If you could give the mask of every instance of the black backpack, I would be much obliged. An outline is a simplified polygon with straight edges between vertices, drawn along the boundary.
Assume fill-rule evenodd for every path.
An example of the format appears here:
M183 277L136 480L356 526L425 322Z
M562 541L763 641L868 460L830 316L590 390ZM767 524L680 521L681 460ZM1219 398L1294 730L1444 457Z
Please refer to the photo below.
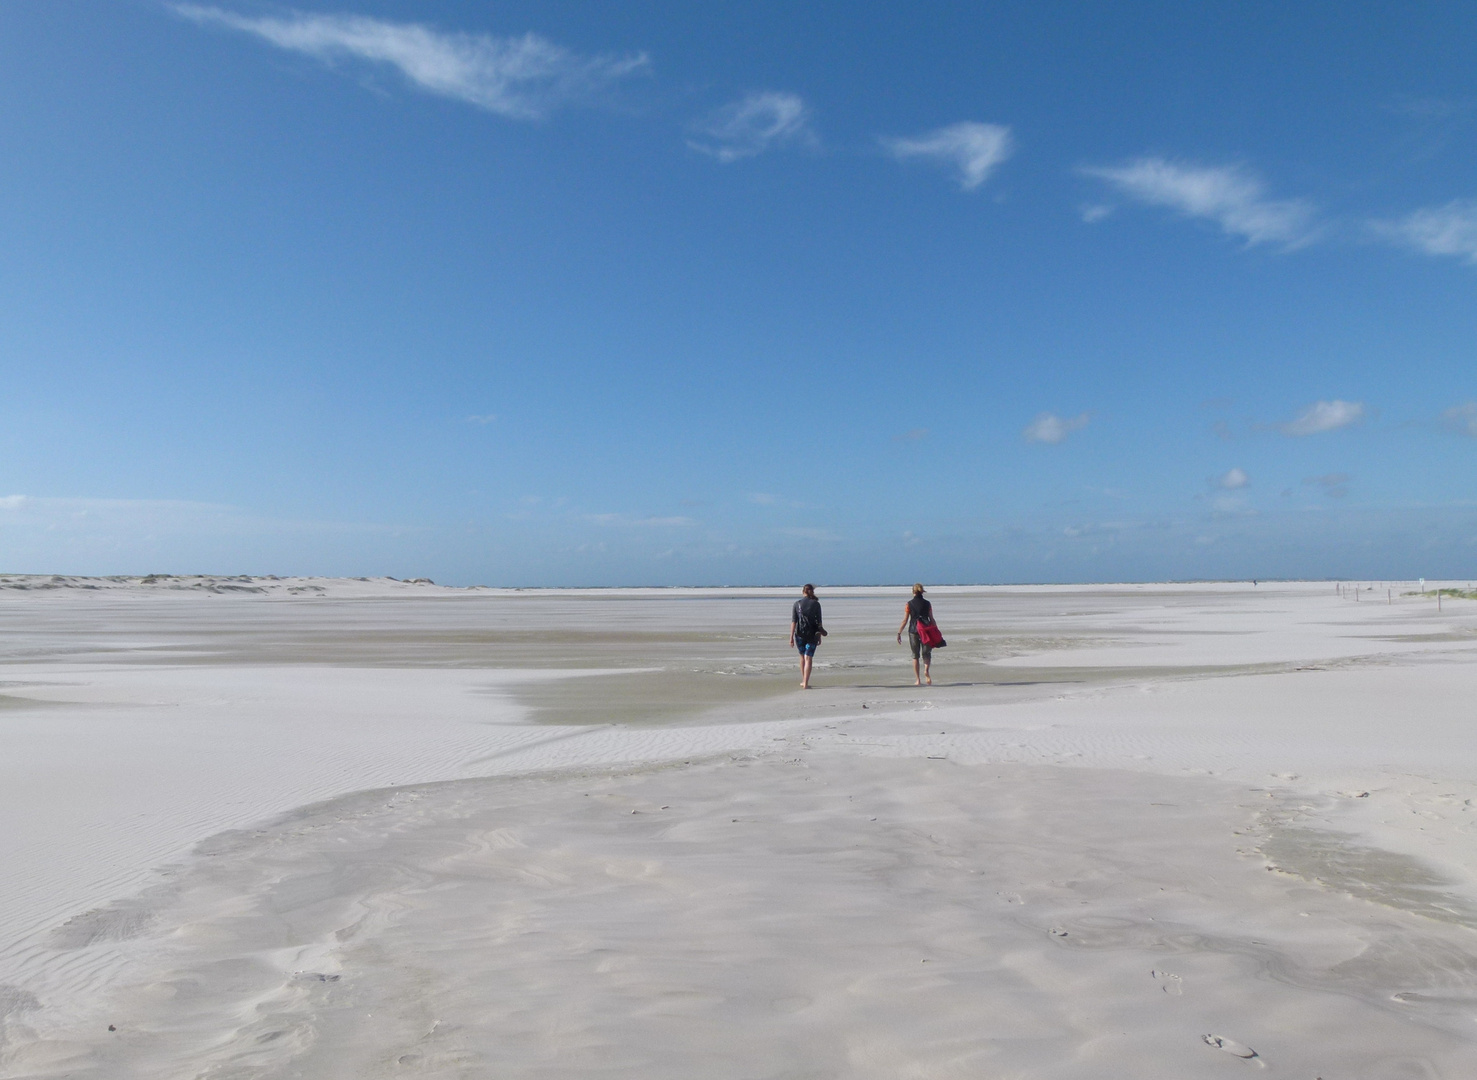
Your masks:
M817 636L818 626L812 622L806 601L809 597L796 602L794 610L795 630L795 637L802 639L808 639Z

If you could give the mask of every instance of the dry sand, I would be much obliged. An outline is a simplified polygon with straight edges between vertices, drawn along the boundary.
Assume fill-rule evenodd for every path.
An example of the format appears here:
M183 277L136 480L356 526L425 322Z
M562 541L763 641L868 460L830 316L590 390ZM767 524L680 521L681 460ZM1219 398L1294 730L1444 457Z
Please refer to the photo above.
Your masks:
M818 654L815 691L802 695L785 637L789 594L769 590L491 591L380 581L0 579L0 933L0 1077L1232 1077L1253 1072L1330 1080L1477 1076L1477 729L1477 603L1361 592L1358 603L1322 584L939 589L933 599L950 645L919 690L893 637L905 591L822 590L831 636Z

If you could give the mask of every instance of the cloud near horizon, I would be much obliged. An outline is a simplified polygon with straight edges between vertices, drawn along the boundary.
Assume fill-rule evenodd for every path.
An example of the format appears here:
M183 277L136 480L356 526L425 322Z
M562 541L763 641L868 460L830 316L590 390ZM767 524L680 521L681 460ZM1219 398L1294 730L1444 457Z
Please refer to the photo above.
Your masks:
M1064 418L1049 412L1042 412L1024 430L1022 434L1027 441L1055 445L1062 443L1072 432L1085 428L1089 422L1089 414L1085 412L1073 418Z
M767 91L755 93L719 108L693 128L701 138L688 140L689 147L727 164L760 154L775 145L792 141L814 145L816 140L810 125L808 108L798 95L786 92Z
M310 56L329 64L342 57L392 66L417 87L434 94L458 100L511 119L538 120L558 106L589 99L606 86L650 66L645 54L624 57L582 56L532 33L514 37L439 31L416 23L397 23L365 16L291 12L278 16L246 16L213 7L177 3L172 10L193 22L247 33L280 48Z
M1295 248L1312 240L1315 206L1304 200L1276 200L1268 197L1262 180L1241 165L1209 166L1174 162L1160 157L1143 157L1115 167L1082 167L1079 172L1107 182L1121 194L1145 204L1170 208L1185 216L1215 222L1225 234L1242 238L1247 244L1276 243Z
M1250 482L1248 474L1239 467L1234 467L1213 480L1214 485L1225 490L1235 490L1247 487Z
M1300 437L1332 431L1359 422L1367 416L1367 410L1363 404L1336 399L1331 401L1319 401L1310 406L1291 421L1276 426L1278 430L1287 436Z
M1443 425L1449 429L1465 436L1477 438L1477 402L1467 402L1443 411L1440 418Z
M923 159L955 168L961 191L976 190L1001 163L1014 153L1014 140L1009 127L995 124L972 122L960 122L914 137L882 137L878 140L885 150L897 160Z

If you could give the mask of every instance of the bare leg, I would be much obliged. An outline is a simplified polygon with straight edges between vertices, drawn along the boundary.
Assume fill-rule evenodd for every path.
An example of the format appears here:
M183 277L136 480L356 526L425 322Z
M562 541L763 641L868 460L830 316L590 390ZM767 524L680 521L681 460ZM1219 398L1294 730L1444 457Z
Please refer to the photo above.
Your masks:
M802 671L802 689L810 689L809 685L813 663L813 657L809 656L803 656L801 661Z
M919 660L915 657L912 662L915 679L914 686L921 685L920 674Z
M928 685L932 685L931 672L931 655L926 655L923 664L924 677Z

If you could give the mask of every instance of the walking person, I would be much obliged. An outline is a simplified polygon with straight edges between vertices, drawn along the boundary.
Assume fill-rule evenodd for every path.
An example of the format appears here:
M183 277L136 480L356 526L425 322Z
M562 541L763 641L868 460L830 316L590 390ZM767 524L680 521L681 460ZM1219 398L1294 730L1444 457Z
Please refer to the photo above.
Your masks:
M798 649L802 679L801 689L810 690L810 680L815 650L821 638L827 633L823 626L821 605L816 597L814 585L808 583L803 586L801 599L796 601L792 609L792 620L790 634L790 645Z
M922 679L931 685L931 664L932 646L924 643L920 638L918 628L920 621L927 625L933 622L931 602L924 597L925 587L920 583L914 583L912 597L905 603L905 616L898 629L897 640L901 644L903 632L908 632L915 678L915 686L924 684L920 679L920 658L922 665Z

